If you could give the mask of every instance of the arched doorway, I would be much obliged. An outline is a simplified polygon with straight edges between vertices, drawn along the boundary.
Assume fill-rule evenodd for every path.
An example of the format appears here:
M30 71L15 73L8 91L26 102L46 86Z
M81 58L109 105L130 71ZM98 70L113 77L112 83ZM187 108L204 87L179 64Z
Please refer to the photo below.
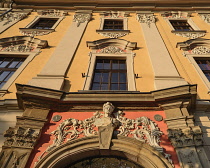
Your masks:
M111 145L110 149L106 150L99 148L99 140L98 136L92 136L90 137L86 137L77 139L64 144L56 148L50 152L39 161L35 167L36 168L66 168L73 165L86 160L88 163L88 159L93 158L91 159L98 158L106 158L115 159L119 158L122 162L126 162L132 165L140 166L135 168L172 168L172 165L168 161L168 160L164 158L162 154L147 144L144 143L130 137L118 136L117 139L111 139Z

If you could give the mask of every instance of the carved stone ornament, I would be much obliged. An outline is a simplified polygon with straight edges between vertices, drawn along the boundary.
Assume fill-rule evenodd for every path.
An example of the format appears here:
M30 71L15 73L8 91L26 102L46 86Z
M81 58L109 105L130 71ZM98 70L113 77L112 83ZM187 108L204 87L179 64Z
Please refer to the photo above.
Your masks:
M0 154L0 165L3 167L14 168L18 168L25 167L24 165L26 164L27 158L30 153L28 152L19 151L13 150L15 151L9 150L2 150L2 152Z
M18 29L20 30L20 33L26 36L34 37L35 36L39 36L46 35L54 31L54 29L37 29L23 28Z
M17 37L5 38L1 39L0 42L0 52L38 52L36 51L41 49L39 48L44 48L48 45L47 42L48 41L43 41L36 38L20 36L15 36Z
M103 12L101 15L105 18L114 18L112 19L116 18L120 18L127 17L129 14L125 12L119 11L111 11L107 12Z
M172 32L175 34L182 37L186 37L190 39L194 39L205 36L207 34L203 32Z
M210 54L210 48L203 46L198 46L200 47L196 47L190 52L193 54L200 54L198 55L203 54Z
M113 46L109 46L102 49L100 49L96 52L99 53L114 54L118 54L125 53L127 52L119 47Z
M109 101L103 105L103 109L104 113L103 114L97 111L93 115L91 118L86 119L82 121L77 119L71 118L65 120L58 126L56 130L51 133L54 137L53 144L49 146L45 152L41 155L39 159L41 159L46 152L50 152L55 148L67 142L78 138L81 134L86 137L95 135L99 135L100 145L104 149L103 147L107 147L109 141L113 135L109 133L113 131L118 135L127 136L131 136L136 139L140 141L148 144L153 147L160 152L167 158L168 158L170 163L172 163L172 161L169 154L163 153L163 148L159 144L160 140L160 136L163 134L157 126L158 125L147 117L141 117L134 119L129 119L124 116L124 112L120 111L113 113L115 107ZM104 134L100 135L103 130Z
M105 37L112 38L117 38L125 36L129 34L128 32L103 32L99 33L99 34Z
M151 23L155 23L155 16L152 14L137 14L137 20L141 23L146 23L150 28Z
M168 18L175 18L173 19L185 18L190 17L190 13L181 11L172 11L170 12L166 12L162 14L163 17Z
M85 22L88 21L86 22L90 21L91 17L91 14L87 13L76 13L73 17L73 21L77 23L77 26L78 28L80 24Z
M175 148L191 146L199 146L203 144L202 138L202 134L201 129L199 126L193 126L195 127L190 127L183 129L168 129L168 136L172 144Z
M14 21L20 20L24 19L27 15L27 13L18 13L16 12L12 13L14 12L10 12L4 15L0 16L0 22L6 22L2 25L6 25Z
M52 9L53 10L42 10L39 12L38 13L38 14L43 16L47 16L50 17L48 16L56 17L60 17L68 15L68 13L64 11Z
M9 127L9 129L4 133L4 137L6 137L6 139L4 143L4 146L11 147L22 147L33 148L34 145L39 135L39 131L41 130L37 129L25 128L19 127L13 128Z
M200 14L201 18L207 23L210 23L210 14Z

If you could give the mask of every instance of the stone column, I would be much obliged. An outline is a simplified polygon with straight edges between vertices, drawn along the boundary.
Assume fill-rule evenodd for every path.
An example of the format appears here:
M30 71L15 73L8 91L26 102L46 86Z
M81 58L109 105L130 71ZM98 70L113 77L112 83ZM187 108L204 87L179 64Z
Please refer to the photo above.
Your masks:
M158 30L155 24L155 17L152 13L140 14L142 13L137 13L137 20L139 21L142 28L143 33L145 42L146 42L147 48L149 54L153 69L155 78L155 88L158 90L182 85L186 85L188 83L182 78L181 78L174 64L166 47Z
M89 11L77 11L74 16L73 22L70 26L65 35L57 47L47 63L40 73L28 83L30 85L47 88L52 89L61 90L63 85L65 76L68 68L73 59L78 46L83 35L87 25L91 18L91 12Z

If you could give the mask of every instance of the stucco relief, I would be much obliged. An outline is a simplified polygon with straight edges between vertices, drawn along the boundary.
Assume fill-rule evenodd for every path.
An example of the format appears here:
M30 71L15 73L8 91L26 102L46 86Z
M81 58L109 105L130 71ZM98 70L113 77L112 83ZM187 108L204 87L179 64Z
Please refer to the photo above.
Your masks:
M60 17L65 16L69 13L65 12L66 11L51 9L53 10L43 10L37 13L40 15L44 16L48 16L49 18L49 16L56 17Z
M77 23L77 27L79 27L81 23L83 23L87 21L87 22L90 21L91 17L91 14L87 13L76 13L73 17L73 21Z
M195 47L191 52L194 54L209 54L210 52L210 48L203 46L198 46L200 47Z
M151 24L154 23L155 23L155 16L152 14L137 14L137 20L141 23L146 23L148 26L149 28Z
M122 37L129 34L128 32L103 32L99 33L99 34L105 37L112 38L117 38Z
M201 18L207 23L210 23L210 14L200 14Z
M4 15L0 16L0 22L4 22L3 26L4 25L6 25L14 21L20 20L24 19L27 15L27 13L14 13L10 12Z
M112 54L118 54L125 53L127 52L119 47L113 46L109 46L107 47L106 47L102 49L97 51L97 53L101 53Z
M205 36L207 34L204 32L195 32L197 31L191 32L178 32L174 31L173 33L177 35L182 37L186 37L190 39L194 39Z
M189 127L182 129L168 129L168 136L172 144L175 148L182 147L195 146L199 146L203 144L202 137L202 132L200 127L199 126L195 126L193 127Z
M6 139L4 143L4 146L8 146L9 147L13 146L18 147L18 146L21 147L33 148L33 147L35 143L38 138L39 134L39 129L24 128L20 127L12 128L11 127L4 133L4 137L6 137Z
M166 18L170 18L177 19L190 17L190 13L181 11L169 11L171 12L166 12L161 15Z
M131 136L139 141L146 143L153 147L164 155L168 159L171 164L172 160L170 159L170 155L163 152L163 148L159 144L160 140L160 136L163 134L158 127L157 124L148 118L143 116L135 119L131 119L124 117L125 114L121 111L113 113L115 107L109 101L103 105L103 113L96 111L91 118L83 120L79 120L71 118L65 120L58 126L56 130L51 133L54 139L53 144L49 146L45 152L41 155L39 159L41 159L46 152L50 152L55 148L69 141L76 139L81 135L86 137L90 136L99 135L99 143L103 150L109 148L109 144L112 137L113 130L115 135Z

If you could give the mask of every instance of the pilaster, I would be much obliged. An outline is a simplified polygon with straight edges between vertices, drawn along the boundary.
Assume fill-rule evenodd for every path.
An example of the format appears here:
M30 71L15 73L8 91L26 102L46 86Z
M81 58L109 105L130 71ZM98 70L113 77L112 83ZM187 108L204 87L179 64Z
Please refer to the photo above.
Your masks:
M57 47L49 60L41 72L28 83L30 85L47 88L59 90L61 90L64 83L65 75L68 68L70 64L74 57L77 48L79 44L87 25L91 18L91 11L77 11L74 16L73 21L63 38Z
M137 20L139 21L142 28L143 33L149 55L153 69L155 78L155 87L157 90L160 89L168 88L182 85L186 85L187 83L184 79L180 77L168 51L165 45L157 28L155 22L156 21L155 17L153 13L137 13Z

